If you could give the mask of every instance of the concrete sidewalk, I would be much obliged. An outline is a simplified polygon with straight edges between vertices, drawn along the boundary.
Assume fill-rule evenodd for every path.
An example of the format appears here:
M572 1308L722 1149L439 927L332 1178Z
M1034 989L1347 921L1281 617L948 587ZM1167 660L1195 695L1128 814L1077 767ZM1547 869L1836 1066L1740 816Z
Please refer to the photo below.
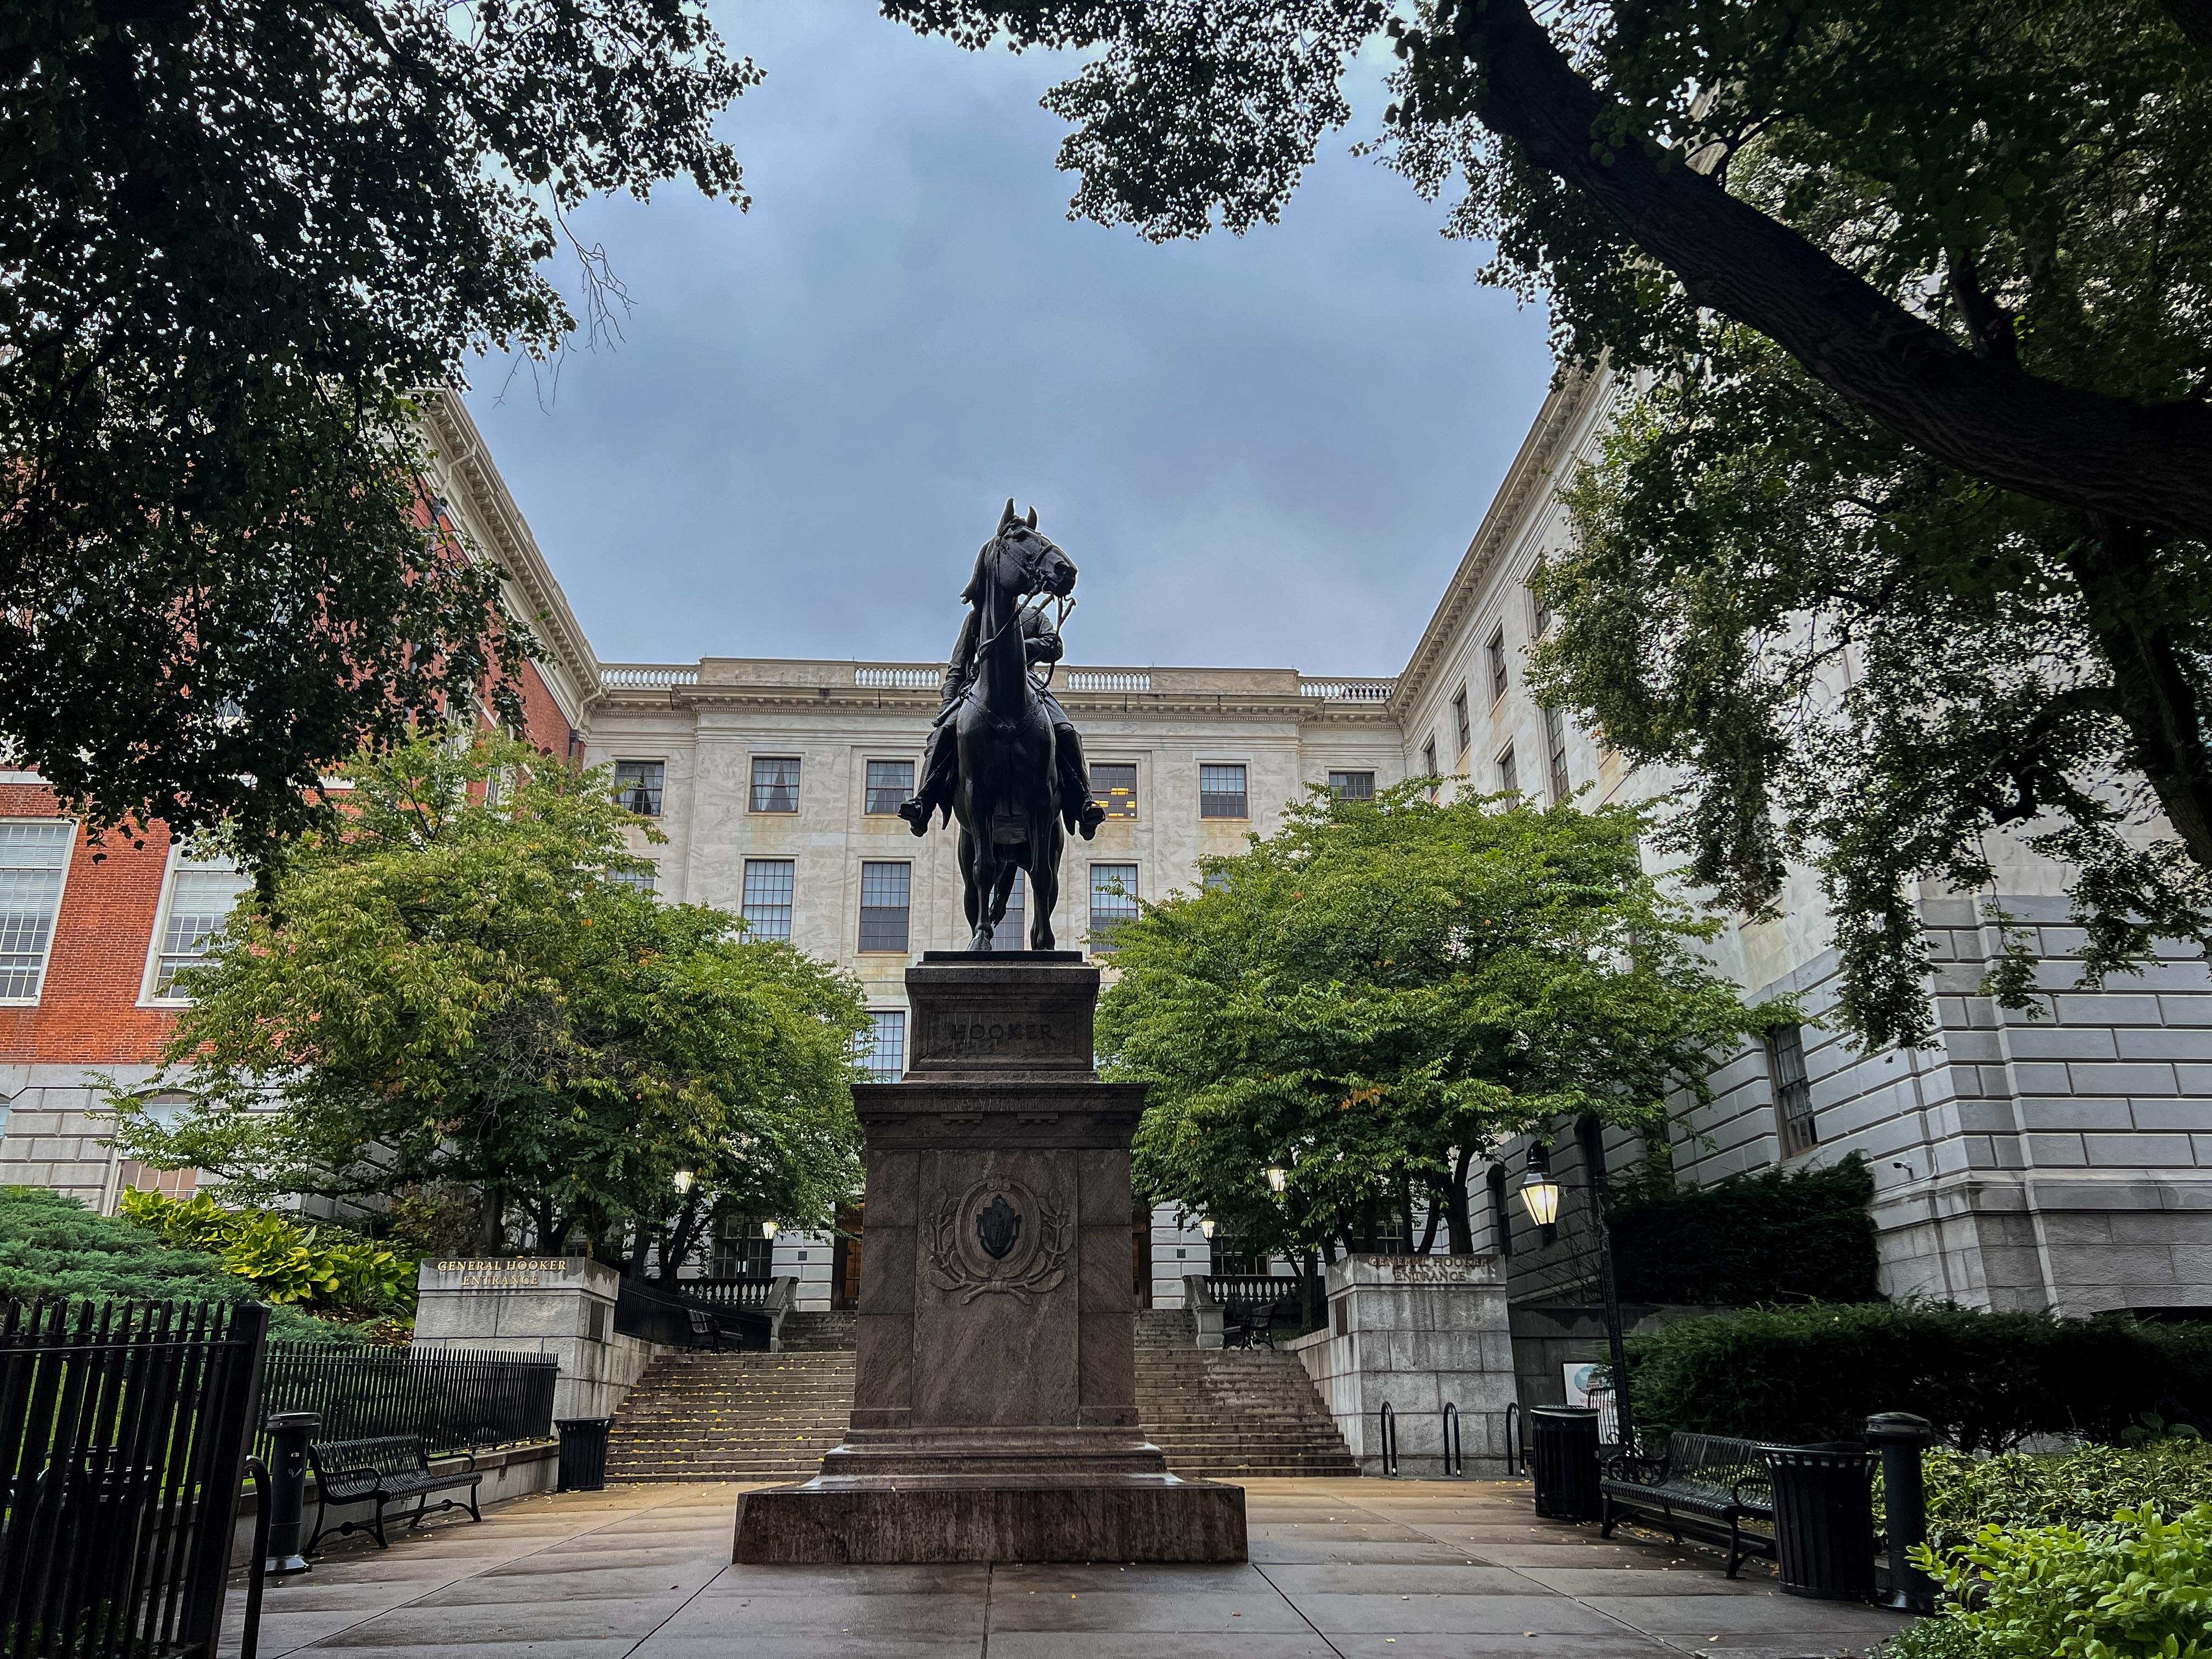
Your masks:
M514 1500L489 1513L481 1527L447 1517L378 1552L349 1540L307 1575L267 1593L259 1649L264 1659L428 1659L497 1644L499 1659L1484 1659L1500 1655L1634 1659L1698 1652L1747 1659L1826 1659L1863 1655L1905 1621L1883 1611L1784 1596L1762 1563L1731 1583L1707 1553L1534 1518L1526 1483L1312 1480L1249 1482L1250 1564L1237 1566L1000 1565L738 1568L728 1562L737 1486L641 1486ZM243 1588L234 1588L225 1654L234 1655Z

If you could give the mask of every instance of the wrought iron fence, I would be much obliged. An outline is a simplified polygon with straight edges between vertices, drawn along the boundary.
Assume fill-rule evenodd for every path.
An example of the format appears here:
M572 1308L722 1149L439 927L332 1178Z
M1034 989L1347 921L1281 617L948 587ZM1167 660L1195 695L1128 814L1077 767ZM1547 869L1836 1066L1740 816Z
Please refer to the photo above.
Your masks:
M12 1659L204 1659L216 1652L223 1605L224 1580L262 1369L268 1314L260 1305L7 1303L0 1312L0 1649Z
M424 1348L368 1350L279 1345L270 1347L259 1421L274 1413L314 1412L323 1419L316 1437L335 1440L419 1434L429 1455L550 1438L556 1360L546 1355ZM265 1459L270 1455L264 1437L256 1449Z

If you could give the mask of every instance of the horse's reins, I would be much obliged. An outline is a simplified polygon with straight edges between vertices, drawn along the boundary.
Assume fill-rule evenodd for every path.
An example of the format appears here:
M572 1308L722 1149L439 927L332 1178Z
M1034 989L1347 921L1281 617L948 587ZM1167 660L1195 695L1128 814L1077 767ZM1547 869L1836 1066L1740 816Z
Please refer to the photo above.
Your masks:
M1027 620L1042 614L1048 605L1057 604L1060 611L1053 626L1053 632L1059 633L1077 603L1073 595L1057 596L1048 593L1040 596L1032 605L1026 605L1018 603L1009 621L979 641L973 649L979 664L983 654L1010 626L1025 635ZM1047 663L1040 689L1048 688L1057 665L1056 662ZM1032 576L1036 574L1025 562L1024 569Z

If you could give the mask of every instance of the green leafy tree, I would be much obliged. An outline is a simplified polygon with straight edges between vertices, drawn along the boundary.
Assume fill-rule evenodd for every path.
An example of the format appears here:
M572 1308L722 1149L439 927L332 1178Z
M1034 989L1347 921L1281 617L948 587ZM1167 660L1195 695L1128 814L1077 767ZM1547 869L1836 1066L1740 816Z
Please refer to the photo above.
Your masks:
M447 741L428 737L354 762L342 825L304 837L261 913L242 904L207 965L196 969L160 1076L140 1093L184 1089L194 1101L167 1125L120 1097L118 1138L132 1158L216 1172L231 1201L307 1193L347 1200L459 1187L477 1194L483 1243L497 1249L517 1222L538 1249L556 1249L576 1229L611 1260L690 1206L675 1187L679 1170L696 1171L695 1192L720 1192L799 1224L822 1222L859 1182L849 1085L864 1006L850 978L781 943L743 941L739 921L708 907L665 904L619 878L650 867L627 843L645 823L616 804L605 771L566 769L507 738Z
M566 213L590 197L686 175L710 197L737 192L739 169L710 123L757 72L728 56L698 7L684 0L481 0L463 9L391 0L43 0L0 9L0 745L33 766L97 828L155 817L185 829L225 822L254 851L315 818L315 779L364 741L389 741L521 661L528 634L500 605L498 573L425 524L416 389L455 380L475 349L555 352L574 321L545 271ZM600 305L608 283L594 250L584 267Z
M1100 1001L1097 1044L1112 1075L1152 1085L1136 1146L1139 1186L1201 1212L1255 1244L1297 1251L1372 1248L1377 1212L1423 1196L1457 1253L1473 1249L1468 1176L1474 1158L1503 1138L1581 1115L1656 1133L1678 1092L1703 1101L1708 1066L1782 1008L1750 1008L1698 953L1716 924L1668 896L1643 869L1638 844L1648 816L1637 807L1539 809L1502 797L1431 800L1428 784L1416 781L1364 801L1333 801L1323 789L1287 809L1283 827L1237 858L1208 861L1204 890L1151 904L1113 935L1118 979ZM1271 1191L1269 1168L1288 1172L1281 1194Z
M1577 507L1582 546L1550 578L1565 628L1547 659L1547 691L1583 709L1628 756L1687 768L1692 808L1677 826L1699 872L1734 906L1766 913L1785 857L1817 864L1841 921L1846 1018L1875 1039L1925 1036L1924 959L1909 892L1925 878L1972 890L1987 880L1986 832L2017 825L2044 851L2075 865L2091 979L2140 957L2154 933L2205 940L2212 923L2207 538L2212 538L2212 9L2201 0L1980 0L1934 6L1898 0L886 0L887 13L963 40L1089 47L1090 61L1045 101L1073 125L1060 163L1082 175L1075 211L1164 239L1273 220L1324 135L1350 118L1340 82L1351 57L1381 30L1401 58L1378 152L1449 210L1449 231L1493 244L1482 278L1547 301L1562 361L1651 372L1660 383ZM2017 951L1991 989L2021 1003L2030 966ZM1823 690L1847 654L1854 670L1846 696Z

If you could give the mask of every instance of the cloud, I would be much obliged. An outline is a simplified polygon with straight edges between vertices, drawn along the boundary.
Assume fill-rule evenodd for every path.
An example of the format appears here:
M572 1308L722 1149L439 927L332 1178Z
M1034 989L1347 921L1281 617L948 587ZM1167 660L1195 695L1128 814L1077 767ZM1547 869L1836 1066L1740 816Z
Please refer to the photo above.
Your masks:
M669 186L648 203L596 204L576 221L584 240L603 242L635 301L617 343L570 354L554 383L483 362L470 406L602 658L684 661L703 655L940 658L957 623L952 598L1006 495L1018 495L1083 570L1070 656L1080 663L1291 665L1315 672L1392 672L1401 665L1542 398L1550 370L1542 315L1473 282L1480 252L1440 237L1441 212L1335 137L1276 228L1164 247L1065 217L1072 181L1051 165L1062 130L1036 100L1068 67L1049 54L967 53L883 21L859 5L725 7L723 33L769 72L723 119L746 167L750 213Z

